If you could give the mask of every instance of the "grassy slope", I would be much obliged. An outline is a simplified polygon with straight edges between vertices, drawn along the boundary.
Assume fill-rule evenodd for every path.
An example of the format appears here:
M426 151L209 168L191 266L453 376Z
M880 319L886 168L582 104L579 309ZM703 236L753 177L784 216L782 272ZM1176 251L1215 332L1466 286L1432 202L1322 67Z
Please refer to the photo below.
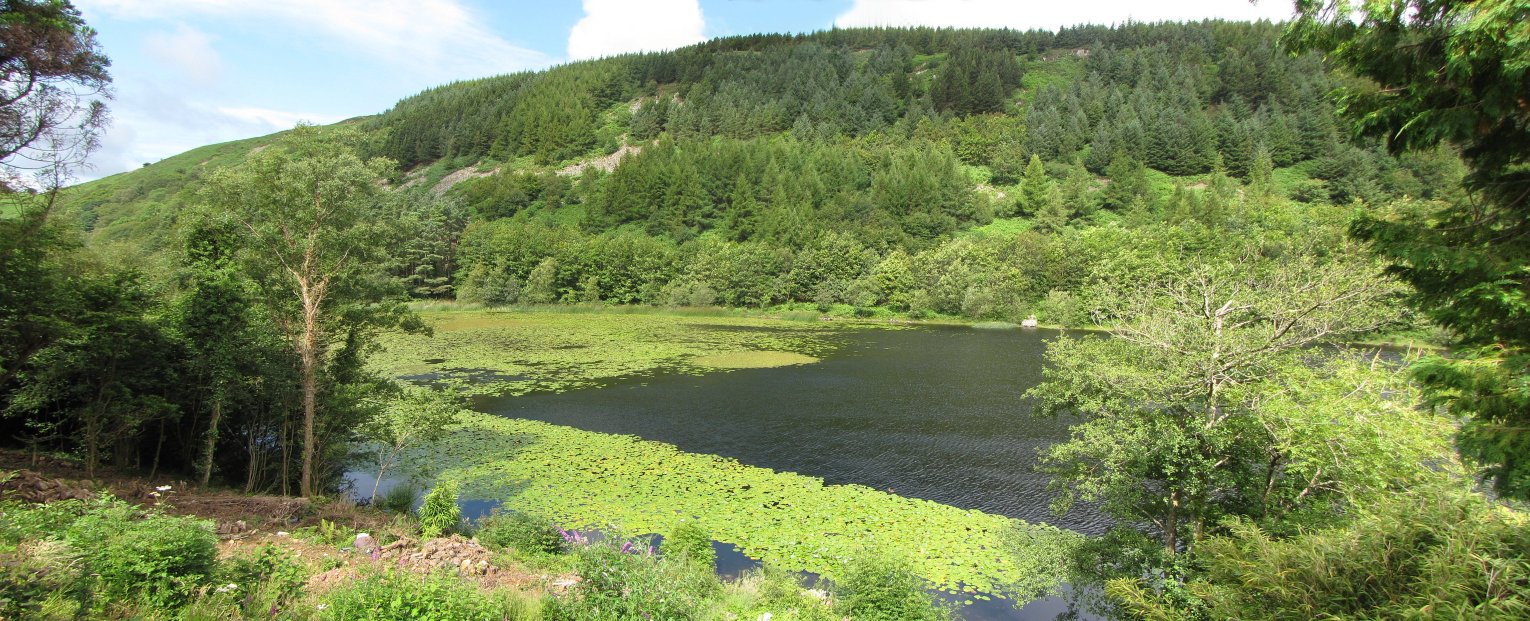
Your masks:
M93 243L130 242L152 245L157 242L174 219L175 211L195 198L191 195L195 182L211 170L239 162L252 150L271 143L282 133L200 147L162 160L139 169L114 175L68 188L62 199L62 212L78 219L90 234Z

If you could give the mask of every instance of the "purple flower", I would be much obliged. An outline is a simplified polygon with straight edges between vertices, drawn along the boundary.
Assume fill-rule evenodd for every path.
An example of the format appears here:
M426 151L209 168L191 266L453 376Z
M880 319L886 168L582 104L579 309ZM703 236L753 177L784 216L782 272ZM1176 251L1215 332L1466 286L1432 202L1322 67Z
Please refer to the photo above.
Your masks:
M625 542L620 551L625 554L632 553L633 549L632 542L628 541L629 542Z

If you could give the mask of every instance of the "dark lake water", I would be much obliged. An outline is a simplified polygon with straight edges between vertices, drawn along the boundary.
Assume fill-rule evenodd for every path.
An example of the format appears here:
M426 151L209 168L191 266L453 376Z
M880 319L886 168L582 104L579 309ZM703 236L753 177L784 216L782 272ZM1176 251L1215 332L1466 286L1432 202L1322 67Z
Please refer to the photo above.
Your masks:
M1038 449L1067 437L1068 420L1032 419L1023 392L1040 381L1045 341L1059 334L1049 330L982 330L965 327L920 327L911 329L849 331L837 336L844 345L819 363L782 368L741 370L697 376L672 374L613 382L603 388L477 400L475 410L610 433L630 434L675 445L686 451L730 456L746 464L816 476L832 484L860 484L906 496L1038 522L1045 522L1091 534L1102 532L1107 523L1098 513L1082 506L1061 517L1050 512L1046 477L1032 470Z

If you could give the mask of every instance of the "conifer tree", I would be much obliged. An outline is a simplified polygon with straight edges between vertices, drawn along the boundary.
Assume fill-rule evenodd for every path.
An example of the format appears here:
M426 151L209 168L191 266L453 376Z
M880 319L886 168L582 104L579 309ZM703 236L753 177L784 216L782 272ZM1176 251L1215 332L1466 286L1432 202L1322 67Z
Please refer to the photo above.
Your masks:
M1053 189L1053 183L1048 177L1043 164L1039 156L1032 155L1026 167L1021 185L1020 207L1023 213L1034 215L1039 214L1054 194Z

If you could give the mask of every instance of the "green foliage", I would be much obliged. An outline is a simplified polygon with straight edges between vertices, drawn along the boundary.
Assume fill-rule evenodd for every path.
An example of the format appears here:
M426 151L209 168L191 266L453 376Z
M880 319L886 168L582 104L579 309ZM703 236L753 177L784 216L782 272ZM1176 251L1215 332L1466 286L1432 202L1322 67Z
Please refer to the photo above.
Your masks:
M412 481L393 485L379 498L374 496L372 502L373 506L391 513L406 515L412 512L420 494L420 490Z
M963 115L1000 112L1006 107L1009 92L1021 83L1023 73L1011 49L987 49L964 46L956 48L942 66L931 88L931 102L937 109Z
M881 621L937 621L951 618L951 612L939 605L925 590L925 583L906 567L895 562L863 554L849 563L842 578L835 582L833 591L836 598L836 609L856 620Z
M1416 405L1404 390L1376 388L1374 377L1358 380L1340 371L1341 380L1306 375L1302 349L1367 333L1390 323L1395 315L1386 303L1397 290L1353 249L1327 263L1243 254L1233 263L1203 265L1133 284L1111 283L1100 296L1114 322L1113 339L1061 337L1049 344L1044 382L1029 391L1041 416L1073 411L1088 418L1073 427L1072 438L1043 452L1043 469L1053 475L1061 509L1077 499L1092 501L1118 519L1156 525L1170 555L1189 547L1224 515L1282 517L1310 502L1323 507L1348 495L1385 489L1406 473L1388 466L1361 474L1358 470L1383 464L1422 463L1439 458L1428 438L1441 432L1440 425L1409 423L1387 430L1401 437L1409 429L1423 437L1404 442L1369 443L1372 406L1405 413ZM1369 396L1356 403L1340 397L1346 390ZM1325 428L1337 421L1357 426L1354 430Z
M340 621L359 619L382 621L499 621L538 618L539 603L507 590L483 591L454 577L443 575L420 576L400 571L386 570L368 575L330 592L325 598L317 619Z
M217 555L217 540L210 522L186 518L150 514L136 521L132 520L132 510L124 508L84 515L69 527L63 540L79 552L100 584L101 594L110 597L130 597L140 593L155 602L170 604L184 600L196 586L212 575Z
M398 229L380 210L378 182L393 165L383 158L362 159L367 137L353 128L298 128L270 147L252 155L236 167L215 171L200 194L204 201L230 214L249 235L241 257L243 269L262 293L262 305L295 350L302 400L298 494L309 496L318 490L316 474L327 462L341 454L337 438L367 414L339 399L322 410L325 420L320 421L319 392L346 391L346 384L365 384L353 364L376 329L413 326L403 306L389 301L397 285L377 274ZM350 376L358 382L338 381Z
M5 543L25 543L30 549L18 565L5 569L22 582L0 594L0 605L33 610L51 595L24 586L28 581L51 586L80 606L90 607L97 596L104 602L142 599L157 606L174 607L182 604L214 574L217 557L217 540L210 522L149 512L104 495L89 501L66 501L44 505L8 505L3 508Z
M527 276L522 296L526 302L534 304L544 304L559 300L558 273L559 269L557 260L547 256Z
M703 618L708 602L720 592L720 585L711 572L685 562L673 562L650 554L647 542L640 541L619 543L612 541L594 544L578 549L574 567L583 580L572 587L568 596L552 600L544 615L551 621L614 621L630 619L662 619L679 620Z
M0 6L0 33L6 53L0 65L0 120L0 170L5 174L7 191L12 191L13 180L23 174L38 173L38 181L45 181L50 174L65 177L97 146L98 137L109 121L103 99L111 99L109 61L97 43L94 30L84 23L79 10L66 0L11 0Z
M450 534L457 531L462 521L461 509L458 503L459 483L454 480L440 480L426 495L418 513L422 536L428 539Z
M111 506L107 501L99 499L91 501L69 499L45 504L24 504L18 501L6 501L0 505L0 532L0 543L13 547L24 540L42 538L61 532L81 515L96 508L102 508Z
M663 543L663 552L666 557L682 559L700 568L713 569L716 563L716 553L713 547L711 536L694 521L685 521L670 531L666 536Z
M154 301L143 275L132 269L108 270L98 265L79 264L67 298L80 306L39 325L27 326L37 319L22 320L25 336L18 342L28 350L25 362L10 371L5 415L21 418L38 437L66 433L83 449L86 473L91 476L105 457L124 464L132 457L130 439L152 423L175 418L177 405L166 398L178 375L179 348L151 313Z
M398 394L384 395L386 402L375 415L356 429L361 440L370 444L377 459L378 471L370 498L374 499L386 471L408 450L437 441L445 434L448 427L456 423L458 414L463 408L462 399L456 394L446 390L400 385Z
M792 621L840 621L843 617L833 611L830 598L822 597L806 591L800 586L796 575L766 565L758 570L745 574L738 580L725 583L721 601L716 608L721 616L732 614L741 619L759 619L768 612L773 620Z
M1127 577L1109 583L1108 592L1139 618L1249 618L1274 619L1353 618L1521 618L1530 613L1530 547L1524 537L1526 516L1460 487L1457 483L1421 486L1408 493L1387 497L1362 510L1351 523L1280 539L1248 522L1231 522L1227 535L1206 540L1198 555L1206 570L1203 576L1183 586L1192 597L1176 602Z
M49 614L62 608L74 613L88 607L91 601L90 582L82 575L77 556L66 547L49 542L32 548L26 556L19 558L7 558L0 562L0 616L9 619L48 618Z
M1530 160L1523 110L1529 66L1524 24L1530 11L1522 2L1495 0L1484 2L1374 0L1361 3L1300 1L1300 17L1287 38L1296 47L1325 51L1334 61L1368 81L1346 87L1339 95L1340 105L1358 132L1383 138L1391 152L1432 151L1442 144L1456 146L1467 163L1466 187L1475 194L1432 205L1370 214L1356 222L1355 234L1374 243L1380 254L1395 263L1393 270L1416 289L1413 303L1436 323L1456 333L1460 346L1453 357L1428 359L1418 369L1418 378L1431 389L1434 400L1469 418L1461 432L1461 452L1484 462L1500 494L1530 499L1530 433L1526 433L1530 399L1524 378L1530 375L1530 304L1525 295L1530 276L1530 246L1525 235L1530 206L1525 197L1530 178L1524 165Z
M246 615L255 615L268 612L272 606L283 608L301 594L308 579L307 572L291 552L273 544L267 544L260 547L254 554L235 556L220 563L215 582L229 591L236 593L244 592L240 602L240 611ZM234 589L226 589L229 584L235 585Z
M529 554L557 554L564 551L566 542L555 525L548 521L537 518L529 514L512 511L508 512L497 512L479 522L475 538L491 547L508 548Z

